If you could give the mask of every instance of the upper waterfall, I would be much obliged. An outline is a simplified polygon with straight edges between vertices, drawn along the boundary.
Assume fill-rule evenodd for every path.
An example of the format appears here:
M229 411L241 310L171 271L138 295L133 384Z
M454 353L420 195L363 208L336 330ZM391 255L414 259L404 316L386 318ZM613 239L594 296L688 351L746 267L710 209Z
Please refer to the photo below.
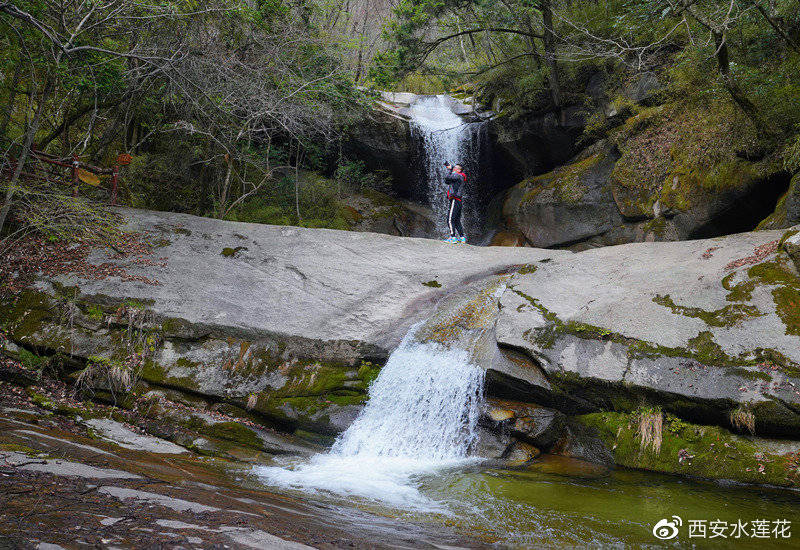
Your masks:
M445 162L462 164L468 176L467 191L464 201L464 225L468 236L475 239L482 231L481 194L478 190L481 168L481 155L485 152L487 139L484 122L469 122L456 112L458 106L465 107L446 95L422 96L416 99L405 112L411 119L412 138L418 143L420 158L419 167L421 186L425 191L425 199L436 214L437 228L443 235L448 233L446 220L448 205L445 198L446 188L444 178L447 172Z

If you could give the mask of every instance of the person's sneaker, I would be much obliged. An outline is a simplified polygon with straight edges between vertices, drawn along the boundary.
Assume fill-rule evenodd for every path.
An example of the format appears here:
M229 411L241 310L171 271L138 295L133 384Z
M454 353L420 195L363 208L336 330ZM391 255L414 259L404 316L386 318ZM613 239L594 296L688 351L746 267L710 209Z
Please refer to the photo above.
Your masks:
M444 242L448 243L452 243L451 244L456 242L456 238L452 236L445 238L444 241Z
M466 240L465 236L460 236L462 237L458 238L458 242L462 244L466 244Z

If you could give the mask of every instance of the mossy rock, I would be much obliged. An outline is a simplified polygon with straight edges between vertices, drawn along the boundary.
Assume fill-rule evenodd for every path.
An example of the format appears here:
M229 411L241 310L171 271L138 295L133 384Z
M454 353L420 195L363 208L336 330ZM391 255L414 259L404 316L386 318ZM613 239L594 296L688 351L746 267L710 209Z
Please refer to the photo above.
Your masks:
M586 194L587 188L584 181L597 167L604 158L605 153L599 152L585 158L559 168L545 174L534 177L524 181L519 185L526 190L520 201L521 205L527 202L535 201L538 196L545 191L551 191L553 195L553 200L567 204L577 204L581 202Z
M0 299L0 324L14 341L24 341L42 330L48 320L52 320L55 312L55 305L50 296L43 292L25 289L14 296L7 296Z
M700 207L710 209L708 215L723 208L741 192L782 172L782 165L775 155L754 161L743 158L736 151L758 149L758 133L750 121L730 105L722 104L695 106L673 104L665 106L655 115L644 117L640 115L632 117L618 133L616 140L622 154L611 175L613 194L622 215L629 219L654 218L664 211L673 215Z
M578 422L596 429L607 445L613 449L616 464L626 467L706 478L732 480L745 483L768 484L793 487L798 485L798 470L790 455L779 455L768 452L754 440L736 435L720 427L695 425L668 414L664 415L660 449L656 450L652 445L642 446L639 431L639 418L637 413L601 412L575 417Z
M357 410L366 402L367 398L365 394L355 394L345 395L329 394L317 396L289 397L281 398L271 397L267 394L259 396L253 410L287 427L321 433L327 435L334 435L343 430L354 420ZM343 413L344 417L340 418Z
M203 433L219 439L223 439L256 449L263 448L263 443L255 431L240 423L232 421L214 423L206 426L202 430Z
M772 287L771 291L777 314L784 323L786 335L800 336L800 278L795 267L786 253L779 253L774 260L762 262L749 268L747 273L750 278L760 284Z

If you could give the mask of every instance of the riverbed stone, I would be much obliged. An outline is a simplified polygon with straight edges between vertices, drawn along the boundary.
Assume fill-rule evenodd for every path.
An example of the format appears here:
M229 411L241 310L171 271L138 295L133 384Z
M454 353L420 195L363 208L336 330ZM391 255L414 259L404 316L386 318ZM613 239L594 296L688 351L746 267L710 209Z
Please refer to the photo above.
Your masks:
M528 443L521 441L515 441L504 458L506 465L510 467L517 467L522 466L536 459L542 452L536 447Z
M571 420L566 426L562 434L549 451L553 454L581 460L607 467L613 466L615 462L614 456L610 448L602 439L598 431L579 422Z
M559 411L535 404L499 399L488 399L486 409L482 420L483 424L496 430L510 433L513 437L526 441L540 449L545 450L550 449L566 428L567 417Z
M165 440L144 434L137 433L115 420L106 418L87 419L84 423L100 437L121 447L152 453L169 454L181 454L187 452L185 448Z
M717 426L700 425L687 422L667 413L663 415L659 446L643 445L639 428L639 412L627 413L606 411L577 417L575 421L596 431L613 453L615 462L619 465L647 470L698 477L730 480L742 483L758 483L792 487L797 486L800 473L797 460L798 444L792 441L766 439L749 435L739 435Z

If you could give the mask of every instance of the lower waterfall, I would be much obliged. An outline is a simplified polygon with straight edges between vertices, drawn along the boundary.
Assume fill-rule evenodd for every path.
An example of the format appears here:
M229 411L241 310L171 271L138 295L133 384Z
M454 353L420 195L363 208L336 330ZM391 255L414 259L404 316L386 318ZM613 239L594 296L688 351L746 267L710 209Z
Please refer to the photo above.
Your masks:
M353 495L386 502L398 506L417 506L434 504L418 491L413 478L446 468L465 465L478 459L470 457L470 451L477 440L477 424L483 398L484 370L472 363L467 350L445 347L435 343L422 343L415 340L413 328L398 348L394 351L369 390L369 400L354 423L339 436L329 452L316 455L305 463L284 467L260 467L255 470L267 483L287 488L322 491L342 495Z

